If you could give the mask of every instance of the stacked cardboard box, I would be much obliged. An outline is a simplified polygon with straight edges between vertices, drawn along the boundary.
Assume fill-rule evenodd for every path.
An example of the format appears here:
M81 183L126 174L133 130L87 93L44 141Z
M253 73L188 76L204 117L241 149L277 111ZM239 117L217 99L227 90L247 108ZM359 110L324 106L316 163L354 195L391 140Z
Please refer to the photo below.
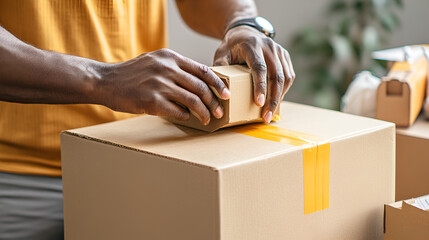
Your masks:
M394 178L395 130L394 125L390 123L292 103L282 103L282 115L285 119L269 125L255 124L223 129L212 133L208 133L176 125L151 115L64 132L61 136L64 198L65 235L67 240L120 239L232 240L243 239L250 240L263 239L278 240L289 239L352 240L381 239L383 231L383 203L394 202Z
M413 124L422 109L426 91L428 71L428 61L425 57L421 57L420 59L412 63L404 62L395 62L387 76L382 79L382 81L377 90L376 115L377 119L393 122L400 127L407 127Z
M411 198L429 194L429 122L425 120L422 114L410 128L398 128L396 131L396 188L396 201L409 199Z
M419 240L425 240L429 239L429 194L415 199L405 200L390 204L385 205L384 233L383 240L402 240L406 239Z

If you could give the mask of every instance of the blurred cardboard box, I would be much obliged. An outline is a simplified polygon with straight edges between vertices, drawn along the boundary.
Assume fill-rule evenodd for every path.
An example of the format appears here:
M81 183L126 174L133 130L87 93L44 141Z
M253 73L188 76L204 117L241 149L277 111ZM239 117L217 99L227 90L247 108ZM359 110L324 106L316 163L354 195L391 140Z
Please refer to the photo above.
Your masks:
M253 240L260 239L281 240L287 239L352 240L382 239L383 230L383 203L394 201L394 160L395 128L392 123L291 103L282 103L282 112L286 118L270 125L254 124L223 129L212 133L208 133L176 125L153 116L146 116L63 132L61 136L64 197L65 236L67 240L120 239L235 240L240 239Z
M229 100L220 100L224 108L224 115L220 120L212 117L210 123L206 126L202 125L199 119L193 115L191 115L190 119L186 121L180 121L174 118L166 118L171 122L205 131L212 132L221 128L255 122L263 122L261 115L261 108L254 103L253 82L250 69L248 67L241 65L231 65L229 66L219 66L211 67L215 74L221 78L230 90L231 96ZM275 114L279 114L279 108L277 110Z
M422 108L425 97L428 68L428 63L425 57L421 57L420 59L412 63L404 62L395 62L387 76L382 79L382 81L377 90L376 111L376 118L379 119L392 122L401 127L407 127L413 124Z
M401 201L385 205L384 231L383 240L402 240L406 239L419 240L425 240L429 239L429 195L417 198Z
M414 125L408 128L397 128L396 133L396 201L408 199L424 195L429 194L429 122L425 120L423 115L420 115L414 124Z

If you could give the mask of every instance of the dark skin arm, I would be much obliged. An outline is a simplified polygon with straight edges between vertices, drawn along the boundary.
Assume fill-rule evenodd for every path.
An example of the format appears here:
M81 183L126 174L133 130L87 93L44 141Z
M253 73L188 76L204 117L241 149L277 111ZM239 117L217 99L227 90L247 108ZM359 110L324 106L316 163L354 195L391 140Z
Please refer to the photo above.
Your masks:
M223 82L206 66L178 54L168 49L164 49L144 54L125 62L112 64L104 63L84 58L38 49L21 41L0 26L0 100L5 101L23 103L74 104L97 104L104 105L114 110L132 113L143 113L161 116L170 116L184 121L189 118L189 111L179 105L187 106L204 124L208 124L212 115L217 118L223 117L223 110L218 99L209 88L210 85L215 89L220 97L224 99L229 98L230 94Z
M251 68L254 84L254 100L257 105L263 107L262 114L265 122L270 122L273 117L273 113L295 79L295 75L289 53L281 46L252 27L244 26L237 27L230 30L225 34L225 31L230 24L240 19L258 16L253 0L176 0L179 9L182 17L189 27L200 33L223 40L221 44L216 51L214 59L214 65L242 64L246 64Z
M206 66L166 49L144 54L125 62L113 64L109 64L78 57L37 49L21 41L0 26L0 100L13 102L32 103L67 104L71 103L100 104L119 111L134 113L144 113L162 116L171 116L183 120L189 118L189 108L204 124L208 124L212 115L217 118L223 117L223 110L219 102L208 86L215 88L220 98L227 99L231 95L220 79ZM271 121L273 112L295 77L288 53L282 47L253 28L243 26L235 28L227 32L215 55L215 64L219 65L247 63L252 70L255 88L255 103L263 107L263 116L266 122ZM251 0L216 0L180 0L178 5L184 19L194 30L210 36L221 38L227 26L237 19L256 16L255 6ZM180 107L185 105L187 109Z

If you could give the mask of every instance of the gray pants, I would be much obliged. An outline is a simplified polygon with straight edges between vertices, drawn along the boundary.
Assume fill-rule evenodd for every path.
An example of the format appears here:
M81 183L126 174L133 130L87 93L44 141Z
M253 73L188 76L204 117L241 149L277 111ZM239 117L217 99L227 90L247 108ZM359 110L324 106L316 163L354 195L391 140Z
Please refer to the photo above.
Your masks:
M60 240L64 239L63 221L62 188L61 178L16 174L0 172L0 240Z

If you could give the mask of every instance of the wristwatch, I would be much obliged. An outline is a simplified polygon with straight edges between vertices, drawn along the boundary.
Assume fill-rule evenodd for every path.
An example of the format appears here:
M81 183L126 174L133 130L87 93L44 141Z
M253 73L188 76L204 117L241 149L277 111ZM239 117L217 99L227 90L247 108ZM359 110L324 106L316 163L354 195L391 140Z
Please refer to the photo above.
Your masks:
M254 18L247 18L239 20L230 24L226 32L227 32L231 29L239 26L246 25L254 28L258 30L267 36L273 39L275 35L275 31L273 26L269 21L262 17L258 16Z

